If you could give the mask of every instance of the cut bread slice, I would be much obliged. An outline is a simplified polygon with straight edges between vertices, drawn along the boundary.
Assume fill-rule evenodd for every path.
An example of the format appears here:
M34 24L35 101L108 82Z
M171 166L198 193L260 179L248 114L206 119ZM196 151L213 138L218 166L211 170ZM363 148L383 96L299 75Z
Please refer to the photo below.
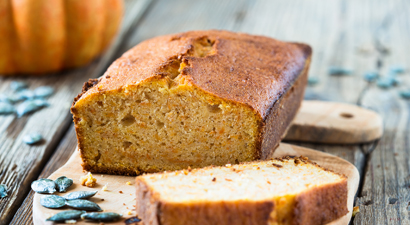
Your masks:
M137 214L143 221L145 225L195 225L234 224L260 225L275 224L280 225L291 224L318 225L328 223L347 214L347 202L348 190L346 177L325 169L310 161L305 157L285 157L272 160L246 163L238 165L227 165L223 167L210 167L206 168L144 175L136 178L137 196Z

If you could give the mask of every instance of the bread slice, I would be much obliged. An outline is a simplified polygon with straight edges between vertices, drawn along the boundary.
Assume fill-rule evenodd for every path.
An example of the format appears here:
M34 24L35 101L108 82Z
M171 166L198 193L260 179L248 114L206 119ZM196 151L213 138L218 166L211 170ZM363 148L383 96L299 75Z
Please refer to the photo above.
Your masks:
M130 50L112 64L103 77L86 83L81 94L76 98L71 109L73 116L84 169L92 172L135 175L141 173L202 167L212 165L221 165L269 158L280 141L300 105L303 96L311 54L310 47L303 44L283 42L265 37L222 31L197 31L159 37L145 41Z
M347 199L348 193L346 177L325 169L311 162L305 157L285 157L272 160L246 163L238 165L227 165L223 167L210 167L206 168L144 175L136 178L137 196L137 214L142 220L145 225L229 225L233 224L238 225L271 225L275 224L280 225L290 224L317 225L328 223L347 214Z

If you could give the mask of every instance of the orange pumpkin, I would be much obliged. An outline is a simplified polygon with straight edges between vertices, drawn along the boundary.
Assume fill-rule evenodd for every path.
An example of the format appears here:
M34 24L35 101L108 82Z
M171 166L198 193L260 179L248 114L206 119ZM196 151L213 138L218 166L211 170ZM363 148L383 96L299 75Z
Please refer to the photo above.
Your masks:
M115 36L121 21L123 10L123 0L0 0L0 75L10 75L18 73L31 74L42 74L57 71L66 68L73 68L82 66L88 63L103 51Z

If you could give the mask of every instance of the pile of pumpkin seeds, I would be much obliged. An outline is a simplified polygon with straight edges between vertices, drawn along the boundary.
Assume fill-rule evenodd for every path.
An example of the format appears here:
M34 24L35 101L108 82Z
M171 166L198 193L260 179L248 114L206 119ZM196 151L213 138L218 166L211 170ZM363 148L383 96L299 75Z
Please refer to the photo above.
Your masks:
M43 194L52 194L58 191L59 192L66 192L67 189L73 184L73 180L64 176L61 176L54 181L50 179L45 179L43 178L32 182L31 187L35 192Z
M101 207L95 203L86 199L90 198L97 194L98 191L79 191L68 193L64 196L54 195L52 193L61 192L59 193L66 192L69 187L73 184L73 180L64 176L61 176L55 180L47 179L40 179L32 182L31 186L33 191L43 194L51 194L53 195L45 195L40 198L40 204L44 207L52 209L57 209L65 207L72 208L76 210L67 210L56 214L47 219L47 221L60 222L68 222L73 220L82 219L101 222L106 222L115 221L122 217L121 214L110 212L98 212L98 211L102 211ZM88 213L86 211L97 211L97 212Z
M400 74L405 72L405 68L403 66L399 65L394 65L396 66L390 66L388 71L384 76L380 76L380 74L376 71L367 71L363 76L363 77L368 83L376 82L377 86L383 89L388 89L394 86L398 86L401 82L401 79L397 76Z
M363 77L365 81L371 83L375 83L380 88L385 89L389 89L402 83L401 79L398 75L406 72L406 68L401 65L393 65L388 68L387 73L381 76L378 71L371 70L364 73ZM335 66L330 66L328 70L328 75L349 75L353 73L353 70L347 68ZM402 98L406 99L410 99L410 88L400 91L399 94ZM314 77L310 78L309 76L308 83L310 85L314 85L318 83L318 79Z
M17 81L12 81L10 85L11 92L7 94L0 93L0 115L16 114L18 118L25 115L36 111L44 107L50 106L46 98L50 96L54 93L54 89L49 86L40 86L33 90L29 90L27 82Z

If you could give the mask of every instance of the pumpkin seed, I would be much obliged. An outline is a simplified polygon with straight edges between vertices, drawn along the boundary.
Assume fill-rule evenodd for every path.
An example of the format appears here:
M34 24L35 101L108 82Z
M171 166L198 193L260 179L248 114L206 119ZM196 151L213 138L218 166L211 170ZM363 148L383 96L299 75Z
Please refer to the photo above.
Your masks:
M62 176L58 178L55 181L57 187L57 191L60 192L66 192L67 189L73 184L73 180L69 178L66 177L66 176Z
M95 203L88 200L78 199L74 199L76 200L70 200L66 201L66 205L73 208L78 209L90 211L102 211L102 209Z
M63 197L56 195L46 195L41 197L40 202L41 205L47 208L51 208L53 209L60 208L66 205L66 201Z
M13 105L9 103L5 102L0 102L0 114L5 114L3 115L14 113L15 111L15 109Z
M18 117L22 117L24 115L35 111L41 108L41 107L37 105L34 101L26 101L17 106L16 111Z
M37 133L31 133L33 134L28 134L23 137L23 142L30 145L33 144L35 144L39 142L43 139L42 135Z
M13 94L8 96L7 95L8 100L13 103L15 103L19 101L25 100L25 97L19 94Z
M72 192L67 194L63 196L66 200L71 200L82 199L86 199L91 197L95 195L98 191L75 191L77 192Z
M396 73L403 73L407 70L406 69L404 66L400 65L394 65L389 67L389 71Z
M56 192L56 185L54 181L50 179L45 179L43 178L32 182L31 186L32 190L38 193L43 193L41 194L47 193L51 194Z
M10 84L10 88L14 91L16 91L27 88L28 86L29 85L25 82L19 81L12 81Z
M410 99L410 90L404 90L406 91L402 91L400 92L400 96L405 99Z
M394 77L392 78L393 82L393 86L394 84L396 86L401 84L402 83L402 79L398 77Z
M308 85L317 85L315 84L319 83L319 78L315 77L308 77Z
M17 93L17 97L18 95L19 99L25 99L30 100L35 98L35 94L34 92L30 90L25 89L23 90L22 90L18 92Z
M42 98L51 96L54 92L54 89L52 87L48 86L41 86L37 88L34 91L35 97L40 97Z
M378 79L377 84L378 87L386 89L391 87L393 86L395 82L394 83L394 79L391 78L393 77L389 77L390 76L386 77L382 77Z
M104 222L108 222L117 220L121 218L123 216L120 214L112 212L107 212L97 213L93 212L95 213L86 213L82 215L81 216L82 219L86 219L94 221Z
M336 66L331 66L330 68L329 66L328 73L331 75L348 75L354 72L350 69L345 68Z
M11 103L13 102L9 99L11 98L7 96L8 95L2 94L0 92L0 102Z
M82 215L86 213L86 211L74 210L67 210L69 211L64 211L56 214L45 220L48 221L60 222L64 222L67 220L80 219Z
M363 75L365 76L363 76L366 81L371 82L376 81L379 76L379 75L377 71L368 71Z
M141 222L141 219L137 217L132 217L130 218L125 220L124 223L127 225L136 223Z
M49 104L47 100L40 98L41 99L36 99L32 100L34 104L38 106L39 107L45 107L49 106Z
M0 184L0 198L3 198L9 195L7 193L7 188L5 184Z

